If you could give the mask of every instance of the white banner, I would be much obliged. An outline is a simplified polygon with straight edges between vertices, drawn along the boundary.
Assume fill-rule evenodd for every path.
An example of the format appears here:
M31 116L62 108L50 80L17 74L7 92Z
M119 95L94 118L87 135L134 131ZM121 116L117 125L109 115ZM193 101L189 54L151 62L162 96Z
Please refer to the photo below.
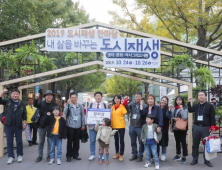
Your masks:
M106 67L118 67L141 68L156 68L160 67L160 40L151 38L125 38L121 37L118 30L100 29L69 29L71 28L63 29L50 28L46 30L45 46L47 51L66 52L72 52L70 51L79 52L99 52L103 53L104 60L103 58L105 68Z
M160 101L162 97L167 95L167 88L162 86L160 86Z
M92 125L97 123L97 121L100 121L100 124L102 124L104 118L109 118L110 120L111 116L111 109L100 109L88 108L87 111L86 120L87 124L91 124Z

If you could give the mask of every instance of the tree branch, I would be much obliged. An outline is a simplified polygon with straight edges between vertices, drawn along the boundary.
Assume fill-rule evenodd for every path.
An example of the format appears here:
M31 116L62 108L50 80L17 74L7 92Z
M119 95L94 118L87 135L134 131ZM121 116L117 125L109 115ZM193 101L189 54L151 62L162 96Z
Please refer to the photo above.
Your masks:
M214 49L220 47L222 44L222 40L219 44L211 47L208 49Z

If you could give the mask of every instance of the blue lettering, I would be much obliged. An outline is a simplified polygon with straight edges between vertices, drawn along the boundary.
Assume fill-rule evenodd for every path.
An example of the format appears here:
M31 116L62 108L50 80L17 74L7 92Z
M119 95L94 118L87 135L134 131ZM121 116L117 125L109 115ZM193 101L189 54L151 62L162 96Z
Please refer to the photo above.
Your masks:
M121 49L119 45L118 46L118 41L116 41L116 45L113 47L113 51L115 48L118 48L120 51Z
M110 39L103 39L103 46L104 44L105 48L99 48L102 50L112 50L112 48L108 48L109 45L110 47L110 43L106 43L106 41L110 41Z
M155 45L157 48L158 51L159 49L159 40L157 40L156 44L154 39L153 41L153 50L155 50Z
M143 51L143 39L141 39L141 43L139 43L139 39L137 39L137 51L139 51L139 45L140 47L141 45L141 50L140 51Z
M158 57L158 53L157 52L153 52L152 51L151 56L153 59L157 59Z
M136 43L128 43L129 45L128 49L129 51L132 46L133 50L135 50L135 46L134 48L135 44Z
M143 49L145 50L149 49L151 52L151 49L149 45L149 44L148 40L146 43L146 47Z
M127 39L125 39L125 51L127 51Z

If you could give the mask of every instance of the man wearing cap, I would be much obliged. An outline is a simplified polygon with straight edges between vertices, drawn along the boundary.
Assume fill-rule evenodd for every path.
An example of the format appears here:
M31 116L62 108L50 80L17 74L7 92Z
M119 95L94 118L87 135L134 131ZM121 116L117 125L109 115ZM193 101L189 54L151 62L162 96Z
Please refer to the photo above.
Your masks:
M43 96L45 99L45 101L39 101L39 94L40 93L36 94L34 102L34 106L39 109L40 117L40 127L38 128L39 138L38 153L39 155L37 159L36 158L36 162L40 162L42 160L43 154L44 144L47 130L48 126L44 126L43 121L48 112L52 112L53 111L53 107L58 105L56 103L52 101L54 95L53 94L51 90L46 90L45 94ZM48 142L47 149L47 160L49 163L50 159L50 145L48 139L47 140L47 144ZM50 115L53 116L53 114Z
M7 99L2 99L2 98L8 91L9 90L5 89L4 90L0 95L0 104L4 105L6 106L4 112L2 116L6 117L5 119L4 126L5 124L4 129L6 134L7 144L7 149L9 160L8 158L7 164L9 164L13 163L15 156L14 157L13 146L14 136L15 136L17 147L17 161L18 163L23 161L23 149L22 134L22 130L26 129L27 121L27 116L26 107L24 103L20 100L19 101L20 91L17 89L13 89L11 92L11 97Z

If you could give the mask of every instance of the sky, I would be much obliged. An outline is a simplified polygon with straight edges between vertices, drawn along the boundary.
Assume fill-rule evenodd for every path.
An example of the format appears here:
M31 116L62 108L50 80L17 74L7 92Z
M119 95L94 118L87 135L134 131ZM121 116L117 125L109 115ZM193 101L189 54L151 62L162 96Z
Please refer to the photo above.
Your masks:
M82 5L88 14L89 12L90 18L95 18L96 20L96 21L104 23L109 24L110 21L112 21L112 16L108 14L109 9L110 10L112 11L116 11L121 15L122 13L121 8L118 6L112 3L112 0L79 0L81 7ZM127 0L127 3L131 4L135 1L133 0ZM75 0L74 1L75 3Z

